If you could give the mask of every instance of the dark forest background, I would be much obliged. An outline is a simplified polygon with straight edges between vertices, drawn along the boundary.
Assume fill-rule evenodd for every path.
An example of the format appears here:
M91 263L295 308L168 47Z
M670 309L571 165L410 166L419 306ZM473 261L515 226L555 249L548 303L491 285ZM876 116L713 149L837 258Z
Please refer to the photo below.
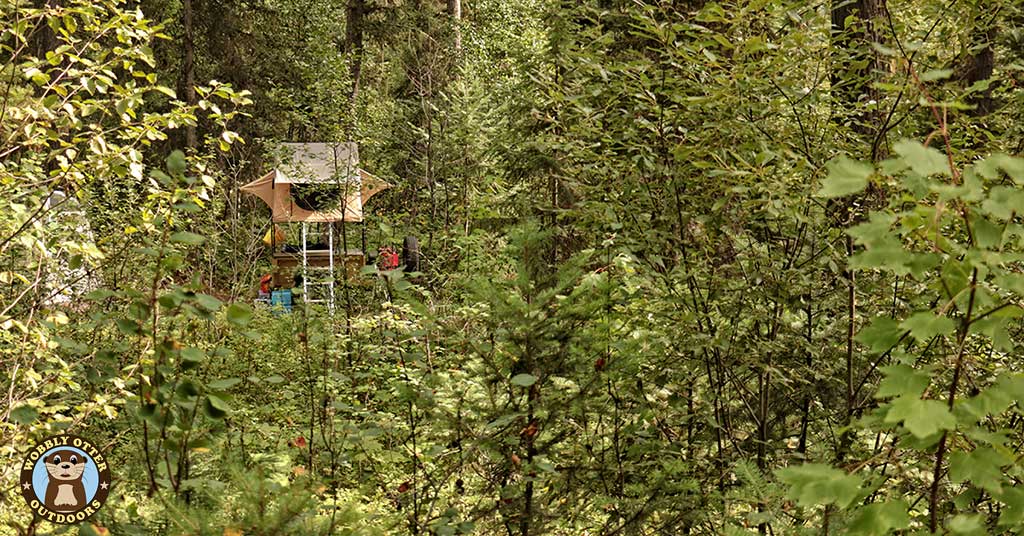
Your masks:
M1018 344L1024 334L1024 122L1024 7L1015 0L446 0L0 0L0 369L0 534L364 535L1017 534L1024 525L1024 378ZM253 304L260 276L269 270L268 208L238 188L268 171L277 142L358 142L362 167L394 185L368 203L365 223L338 226L346 241L373 251L415 235L421 244L419 272L367 270L338 280L338 310L299 306L286 315ZM86 437L106 449L115 481L106 506L83 524L63 528L34 518L19 496L18 471L28 444L61 431Z

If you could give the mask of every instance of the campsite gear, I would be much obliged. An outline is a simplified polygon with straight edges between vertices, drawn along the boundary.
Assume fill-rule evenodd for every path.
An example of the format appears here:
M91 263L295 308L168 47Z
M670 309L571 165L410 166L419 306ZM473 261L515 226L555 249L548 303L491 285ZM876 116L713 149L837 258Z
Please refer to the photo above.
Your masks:
M360 250L339 251L335 246L334 222L363 222L363 205L372 196L390 187L388 183L359 168L357 144L347 143L280 143L277 162L274 168L262 177L243 186L241 190L260 198L271 208L271 223L302 223L301 245L286 245L273 253L273 283L279 287L286 287L292 278L300 273L304 301L325 303L333 314L335 303L335 268L339 263L345 269L347 278L356 278L366 259ZM309 239L319 235L309 230L310 225L326 225L326 241L319 239L312 243Z
M290 289L274 290L271 296L271 305L276 311L280 307L285 312L291 313L292 309L292 292Z
M371 197L391 185L358 167L358 150L355 143L282 143L281 148L285 154L281 155L280 163L266 175L241 187L242 191L259 197L271 208L273 222L361 222L363 218L363 205Z
M263 238L264 244L269 247L272 247L276 244L281 244L285 241L286 237L283 231L275 224L267 232Z
M405 272L418 272L420 268L420 260L418 240L412 236L405 236L403 243L402 259Z
M382 271L394 270L398 268L399 264L399 255L392 246L383 246L379 248L378 259L378 268Z
M261 277L260 282L260 294L269 294L271 290L271 286L273 281L273 277L272 274L266 274Z

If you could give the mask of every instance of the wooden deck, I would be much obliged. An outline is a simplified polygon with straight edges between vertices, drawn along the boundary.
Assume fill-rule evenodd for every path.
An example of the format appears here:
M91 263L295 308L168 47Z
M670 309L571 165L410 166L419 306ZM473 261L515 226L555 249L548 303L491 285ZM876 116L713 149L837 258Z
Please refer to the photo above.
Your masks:
M274 282L275 287L282 288L291 288L294 283L294 275L296 270L301 271L302 263L302 252L287 252L279 251L273 253L272 259ZM340 285L342 274L339 269L344 265L349 279L354 280L360 276L360 271L365 263L365 257L362 251L357 249L350 249L344 252L338 250L334 252L335 257L334 262L339 279L335 282ZM307 255L308 265L312 267L330 267L330 252L326 250L308 250Z

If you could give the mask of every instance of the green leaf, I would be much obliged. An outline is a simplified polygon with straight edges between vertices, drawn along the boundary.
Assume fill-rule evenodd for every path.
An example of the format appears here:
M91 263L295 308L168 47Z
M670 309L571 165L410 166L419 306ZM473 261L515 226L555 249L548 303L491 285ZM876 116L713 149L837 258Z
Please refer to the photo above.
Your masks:
M208 384L208 388L219 391L227 390L236 385L242 381L240 378L228 378L215 381Z
M895 49L876 42L871 43L872 48L878 52L883 55L890 56L899 56L899 52Z
M503 428L524 415L521 413L512 413L497 417L497 418L485 425L485 429L492 429Z
M285 382L285 378L279 375L272 375L265 378L264 381L273 384L277 384Z
M944 296L949 299L967 297L966 289L970 285L973 268L971 264L961 261L952 259L948 259L942 264L941 271L941 276L942 280L941 284Z
M9 419L17 424L27 425L35 422L39 414L35 407L27 405L22 405L10 411Z
M1012 488L1005 489L997 498L1006 505L1001 514L998 523L999 526L1014 526L1024 524L1024 486L1016 486Z
M964 435L977 445L982 444L986 444L998 448L1005 447L1009 440L1005 433L999 432L992 432L980 427L964 427ZM962 426L965 421L957 415L958 422ZM1013 460L1007 460L1008 463Z
M898 397L903 395L918 397L922 395L930 383L930 376L927 372L915 369L907 365L899 364L879 368L879 370L885 375L875 395L876 398Z
M177 97L174 90L169 88L165 86L155 86L153 89L173 99Z
M975 170L973 166L966 166L963 171L962 184L958 185L945 184L941 186L933 186L933 189L939 193L942 199L946 200L958 198L963 201L976 202L983 200L985 197L985 186L980 175Z
M977 246L984 249L997 249L1002 245L1003 226L994 224L982 215L975 215L971 220L971 228Z
M998 315L1005 311L1024 312L1015 306L1009 306L994 313L984 318L980 318L972 322L970 326L971 333L978 333L990 338L993 348L998 351L1007 352L1012 352L1015 348L1015 343L1010 334L1008 329L1011 324L1012 318Z
M864 189L868 183L868 179L875 169L871 165L857 161L845 156L839 156L831 161L826 165L828 174L817 195L828 198L840 197L856 193Z
M31 79L36 85L42 86L48 83L51 79L49 74L43 72L39 69L35 67L31 67L25 71L25 77Z
M1024 184L1024 158L1013 157L1002 153L996 153L986 158L977 164L977 170L983 176L989 179L996 180L1000 178L999 170L1004 171L1016 184Z
M514 376L512 376L512 383L523 387L527 387L537 382L537 376L529 374L517 374Z
M197 387L193 381L189 379L185 379L179 383L176 389L176 393L178 397L184 400L188 400L198 395L199 391Z
M957 408L964 411L977 421L992 415L997 415L1005 411L1019 398L1024 389L1024 379L1011 375L1003 375L993 384L982 390L979 394L958 403Z
M192 213L200 213L203 209L199 205L193 202L181 202L173 205L173 210L178 211Z
M92 301L100 301L104 300L108 298L117 296L117 293L114 292L107 289L98 289L88 292L84 297L84 299Z
M955 534L959 534L972 536L977 535L979 536L987 534L983 516L979 514L967 515L963 513L952 518L948 524L948 528Z
M861 329L856 335L855 340L868 347L873 354L880 354L890 350L899 342L906 330L902 328L896 320L888 317L875 317L869 324Z
M184 295L179 289L175 289L162 295L157 299L160 305L168 309L178 307L185 299Z
M952 176L947 156L939 151L931 147L926 147L917 141L909 140L902 140L894 144L894 149L914 172L926 177L932 175Z
M981 207L984 212L998 219L1005 220L1010 220L1024 205L1024 192L1020 191L1015 188L1007 186L995 186L989 193L989 197L983 202Z
M797 501L801 506L808 507L819 505L834 504L841 508L847 507L857 499L861 492L861 479L845 472L827 465L814 463L810 463L780 469L776 473L780 481L790 486L786 496Z
M521 373L511 378L511 382L516 385L524 387L528 387L534 384L539 379L534 376L529 374Z
M1019 401L1024 401L1024 374L1009 374L1001 377L996 383L998 387L1011 397ZM1024 410L1024 406L1019 409Z
M1008 460L992 447L983 446L975 449L969 453L958 451L951 453L950 457L949 474L950 480L956 483L970 481L975 485L995 494L999 493L1002 489L1003 477L1002 465L1007 465L1014 460Z
M229 322L239 327L245 327L251 321L253 314L252 310L248 305L237 303L232 303L228 308L226 312L226 317Z
M905 330L909 330L912 336L919 341L925 342L938 335L947 335L953 332L956 326L955 322L947 317L943 316L938 316L931 312L922 312L916 313L902 322L901 327Z
M199 365L205 360L205 353L199 348L190 347L188 348L183 348L180 352L183 368L189 369Z
M889 271L898 276L906 275L911 272L906 266L914 260L914 253L905 250L894 241L882 247L871 247L857 253L850 258L848 266L854 270L863 270L876 269Z
M848 527L848 534L856 536L883 536L888 535L893 531L908 528L910 524L909 506L904 500L895 500L882 503L874 503L858 510L856 515Z
M896 399L891 403L884 422L891 423L903 422L904 427L915 437L921 439L927 438L941 431L954 429L957 423L954 416L943 403L935 400L923 400L915 396L905 395Z
M196 294L195 299L196 303L205 309L211 311L216 311L224 304L220 300L212 296L205 294Z
M127 319L121 318L117 318L115 322L118 328L123 334L128 335L136 335L141 333L141 329L138 323L134 321Z
M170 235L170 241L176 243L181 243L191 245L200 245L207 239L203 236L198 234L185 231L181 232L177 232Z
M897 220L895 215L883 212L873 212L867 221L854 226L847 230L847 234L854 238L856 243L870 248L887 246L891 243L895 242L895 247L900 247L898 240L890 233L890 229Z
M1013 273L1011 272L998 275L993 278L993 283L1003 289L1013 292L1019 296L1024 297L1024 274Z
M209 394L205 397L204 408L205 412L210 418L217 419L223 419L230 411L230 407L228 403L217 395Z
M166 159L167 168L172 176L179 176L183 175L187 167L187 161L183 152L179 150L175 150Z
M933 69L935 70L930 70L923 73L919 77L922 82L928 82L940 80L948 78L953 74L953 69Z
M913 253L911 259L905 263L911 275L920 281L924 278L929 270L941 265L942 261L941 256L935 253Z

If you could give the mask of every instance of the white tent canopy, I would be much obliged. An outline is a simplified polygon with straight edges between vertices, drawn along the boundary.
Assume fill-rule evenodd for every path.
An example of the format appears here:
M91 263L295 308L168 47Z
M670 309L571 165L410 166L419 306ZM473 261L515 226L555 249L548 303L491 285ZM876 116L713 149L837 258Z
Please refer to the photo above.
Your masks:
M241 190L261 198L271 208L273 222L332 222L336 221L361 222L363 218L363 204L373 195L390 187L388 183L359 168L358 149L355 143L280 143L277 163L273 169L262 177L243 186ZM301 206L293 195L293 185L309 185L338 186L338 199L331 209L310 210Z

